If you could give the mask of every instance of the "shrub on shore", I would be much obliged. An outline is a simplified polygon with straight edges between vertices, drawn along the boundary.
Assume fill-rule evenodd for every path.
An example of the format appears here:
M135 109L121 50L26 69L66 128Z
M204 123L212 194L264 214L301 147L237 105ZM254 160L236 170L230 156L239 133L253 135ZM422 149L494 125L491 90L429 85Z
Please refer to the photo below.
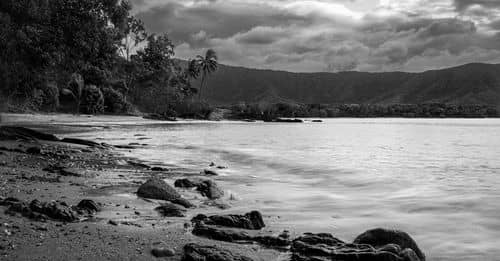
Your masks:
M99 88L98 88L94 85L88 85L83 88L82 93L82 97L80 107L80 111L81 113L90 114L99 114L104 112L104 98L103 94Z

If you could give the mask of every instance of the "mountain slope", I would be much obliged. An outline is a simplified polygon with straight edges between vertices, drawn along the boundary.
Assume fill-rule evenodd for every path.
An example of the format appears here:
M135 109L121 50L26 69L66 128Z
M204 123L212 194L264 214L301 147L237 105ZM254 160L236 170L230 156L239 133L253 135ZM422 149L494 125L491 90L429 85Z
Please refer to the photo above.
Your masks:
M292 101L311 104L318 103L376 103L381 104L404 103L412 104L437 102L463 104L500 104L500 65L484 64L468 64L462 66L440 70L428 71L421 73L390 72L386 73L349 72L333 73L294 73L278 71L251 69L221 65L218 71L209 77L208 82L203 94L206 99L217 104L229 104L239 102L273 102ZM194 82L195 86L200 83Z

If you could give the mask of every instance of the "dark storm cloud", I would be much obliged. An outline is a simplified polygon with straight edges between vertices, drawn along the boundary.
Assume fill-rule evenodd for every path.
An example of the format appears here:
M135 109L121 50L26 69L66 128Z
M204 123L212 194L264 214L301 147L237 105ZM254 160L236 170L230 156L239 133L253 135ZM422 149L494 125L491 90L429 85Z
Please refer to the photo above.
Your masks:
M284 24L297 23L304 22L304 17L276 10L271 8L257 5L248 6L234 5L228 6L224 10L224 4L212 5L210 4L201 6L191 7L187 7L177 3L170 2L148 10L137 13L136 16L142 20L148 25L148 29L154 32L168 32L173 39L178 42L191 42L191 36L202 31L207 32L211 37L218 38L225 38L239 33L248 31L258 26L274 26ZM212 0L207 2L215 3L218 1ZM249 41L252 41L249 35ZM256 37L254 40L259 41Z
M471 62L500 62L500 54L498 42L500 27L500 1L475 0L381 0L379 5L370 4L370 9L363 9L365 1L333 0L146 0L134 0L134 13L146 23L149 30L156 32L167 32L177 44L176 53L183 58L189 58L209 48L216 49L222 62L233 65L296 71L331 71L348 70L387 71L391 70L418 71ZM347 7L355 4L356 11Z

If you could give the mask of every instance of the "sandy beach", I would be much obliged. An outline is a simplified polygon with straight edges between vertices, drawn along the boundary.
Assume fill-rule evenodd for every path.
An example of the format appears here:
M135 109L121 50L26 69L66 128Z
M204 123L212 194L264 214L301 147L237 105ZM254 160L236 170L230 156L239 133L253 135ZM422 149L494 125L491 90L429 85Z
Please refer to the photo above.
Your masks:
M124 158L119 151L65 143L42 141L0 141L0 196L4 198L13 197L27 202L37 199L41 201L63 201L73 206L83 199L90 199L102 204L102 210L92 217L69 223L50 220L43 222L27 219L19 214L13 215L5 213L5 207L0 207L0 255L2 260L150 260L154 258L151 253L152 248L165 248L173 250L175 256L165 257L169 260L181 260L183 245L194 242L220 246L242 254L255 257L261 260L277 260L280 252L251 245L233 244L196 237L191 234L191 217L213 207L193 191L181 190L182 196L193 201L199 208L189 209L184 218L165 218L153 209L160 204L160 200L139 199L135 194L140 184L153 175L159 176L172 183L177 178L181 177L182 173L170 171L153 171L126 163L134 159ZM83 117L40 115L25 115L17 117L13 115L4 115L2 119L11 125L37 126L41 129L58 130L45 122L88 122L89 117ZM43 169L53 164L63 164L76 172L75 176L65 176L49 173ZM115 121L139 120L135 117L111 117ZM93 117L97 122L110 123L110 117ZM31 154L25 151L34 147L41 148L41 153Z

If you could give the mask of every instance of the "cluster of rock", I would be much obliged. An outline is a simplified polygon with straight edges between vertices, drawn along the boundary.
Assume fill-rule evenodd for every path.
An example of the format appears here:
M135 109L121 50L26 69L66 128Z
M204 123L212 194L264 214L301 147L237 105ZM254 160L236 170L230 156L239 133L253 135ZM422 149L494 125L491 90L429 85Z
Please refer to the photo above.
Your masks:
M334 261L338 260L347 261L425 261L425 256L418 247L411 237L407 234L401 231L381 229L380 228L367 231L356 238L353 243L347 243L334 237L330 234L323 233L319 234L314 234L308 233L294 240L291 247L292 257L292 261Z
M224 191L218 187L216 183L214 181L206 179L193 179L185 178L183 179L179 179L175 181L174 185L175 187L184 188L196 188L197 191L202 195L210 199L218 199L224 196Z
M242 215L218 215L208 216L200 214L194 217L191 221L195 224L192 234L215 240L237 243L258 243L262 246L289 250L291 254L291 261L425 261L425 256L411 237L405 232L380 228L367 231L360 235L351 243L347 243L327 233L321 233L317 234L307 233L291 241L287 233L283 233L277 236L251 233L252 230L259 230L265 227L261 214L256 210ZM188 254L188 260L233 260L231 259L192 259ZM211 251L215 251L213 247L208 247ZM245 260L253 260L244 256ZM196 252L198 256L201 252Z
M75 206L69 206L66 202L60 201L42 202L36 199L29 202L23 201L16 198L8 198L0 200L0 205L8 207L6 211L7 213L14 214L19 213L25 217L36 220L47 220L51 219L56 221L69 222L77 221L83 216L92 215L101 210L101 206L92 200L85 199L81 201Z

